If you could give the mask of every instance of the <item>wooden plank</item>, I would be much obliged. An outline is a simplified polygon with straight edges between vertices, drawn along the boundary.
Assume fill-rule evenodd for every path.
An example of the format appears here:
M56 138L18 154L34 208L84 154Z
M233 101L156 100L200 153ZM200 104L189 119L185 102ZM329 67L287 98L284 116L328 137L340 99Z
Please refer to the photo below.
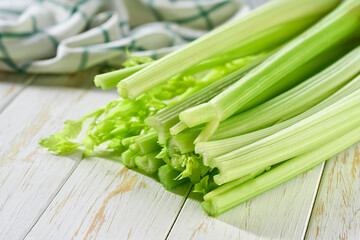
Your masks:
M164 190L160 183L150 178L123 167L120 163L102 159L95 158L82 160L80 164L29 234L25 239L165 239L183 204L190 186L179 187L176 194Z
M0 72L0 112L2 112L5 107L22 91L24 87L25 87L32 81L32 77L29 75L21 74L17 74L2 72Z
M185 239L279 239L302 239L305 234L306 229L311 212L321 175L323 165L319 165L314 169L295 178L231 210L216 218L208 217L201 208L200 203L201 202L188 198L174 226L169 235L169 239L178 239L178 235Z
M360 159L359 151L360 147L360 142L328 161L326 164L314 207L306 237L308 239L360 239Z
M77 165L79 161L79 155L71 157L57 157L42 150L37 143L42 138L61 129L64 120L77 118L96 107L104 104L117 95L106 92L88 90L92 83L91 73L86 74L82 73L71 76L42 76L33 84L24 89L19 95L0 115L0 226L0 239L22 239L35 223Z

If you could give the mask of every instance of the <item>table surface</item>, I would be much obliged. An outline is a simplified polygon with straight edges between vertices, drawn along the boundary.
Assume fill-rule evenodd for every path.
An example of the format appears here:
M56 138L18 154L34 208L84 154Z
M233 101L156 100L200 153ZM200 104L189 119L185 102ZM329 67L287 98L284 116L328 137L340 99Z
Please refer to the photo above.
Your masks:
M79 153L68 156L55 156L45 151L37 144L40 139L61 130L63 122L68 119L76 119L95 108L102 106L118 96L115 91L102 91L93 87L92 78L96 70L91 70L77 74L62 76L46 75L36 76L0 73L0 239L163 239L360 239L360 176L359 143L311 170L251 200L216 218L208 217L201 209L200 202L191 197L190 186L179 187L174 193L164 190L159 182L126 168L120 163L98 158L81 159Z

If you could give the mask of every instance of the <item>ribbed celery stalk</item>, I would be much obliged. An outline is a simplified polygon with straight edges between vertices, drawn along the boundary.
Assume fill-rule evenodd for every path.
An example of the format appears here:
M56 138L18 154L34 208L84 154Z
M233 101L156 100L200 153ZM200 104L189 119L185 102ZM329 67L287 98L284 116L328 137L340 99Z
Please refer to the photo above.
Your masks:
M160 151L156 151L142 156L136 156L135 159L135 163L138 168L146 173L150 175L157 172L160 167L165 164L163 160L156 157L159 152Z
M289 160L277 166L255 178L230 189L230 190L214 196L209 195L204 197L207 200L202 203L202 207L207 214L213 216L217 216L246 201L291 179L313 168L319 164L349 147L353 144L360 140L360 127L358 126L338 138L336 138L329 142L318 148Z
M214 176L215 182L220 185L269 166L273 165L310 150L328 142L360 124L360 89L359 89L333 104L293 125L259 141L237 150L213 159L210 163L211 167L217 167L221 174Z
M135 157L137 156L137 152L135 151L133 151L129 149L125 151L121 154L121 161L126 167L130 168L134 168L136 166L135 163Z
M137 152L139 155L143 155L148 154L155 151L160 149L160 147L157 142L157 138L158 139L156 131L153 130L149 131L149 132L134 139L134 143L130 145L130 149Z
M139 65L122 69L101 74L95 76L94 81L96 87L100 87L104 90L111 88L116 87L119 82L124 79L144 68L150 64L151 63L145 63Z
M179 116L181 121L189 127L193 127L200 124L213 121L215 122L229 118L230 116L239 111L250 102L258 95L262 94L273 86L281 83L281 79L290 72L296 69L306 62L355 32L359 28L360 18L360 2L357 0L345 0L341 5L305 32L294 39L287 44L263 63L251 71L244 77L229 88L218 95L207 103L195 107L184 111ZM203 139L201 135L210 136L204 131L198 138ZM207 131L213 131L208 128Z
M182 72L192 66L215 55L241 48L248 49L265 49L279 42L279 39L286 41L312 24L325 14L334 8L341 1L337 0L319 0L315 1L309 0L275 0L255 10L243 17L223 25L196 40L177 51L172 52L144 69L130 76L118 84L118 91L121 96L127 98L135 98L153 87ZM284 31L278 26L297 20L299 24L295 24L293 28L288 28L289 31ZM264 34L270 29L276 29L270 34ZM311 18L313 21L305 20Z
M236 187L245 182L259 175L265 171L263 168L262 170L255 172L246 176L240 178L228 183L222 185L218 187L212 191L203 196L204 200L208 200L212 198L228 191L235 187Z
M185 183L187 183L190 181L187 179L177 179L180 173L181 172L179 172L175 170L167 164L166 164L162 166L161 166L158 171L158 175L159 179L163 186L166 190L171 190L176 187Z

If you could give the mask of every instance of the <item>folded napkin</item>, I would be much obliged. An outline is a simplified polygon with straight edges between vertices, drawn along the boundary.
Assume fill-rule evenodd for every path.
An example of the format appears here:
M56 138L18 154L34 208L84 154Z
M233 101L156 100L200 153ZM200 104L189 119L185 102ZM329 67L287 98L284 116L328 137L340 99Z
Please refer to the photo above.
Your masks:
M217 26L245 14L249 11L249 7L244 0L35 0L18 0L1 0L0 5L0 70L19 72L40 73L69 73L76 72L103 62L121 63L121 59L125 59L127 50L136 56L149 56L157 58L197 38Z

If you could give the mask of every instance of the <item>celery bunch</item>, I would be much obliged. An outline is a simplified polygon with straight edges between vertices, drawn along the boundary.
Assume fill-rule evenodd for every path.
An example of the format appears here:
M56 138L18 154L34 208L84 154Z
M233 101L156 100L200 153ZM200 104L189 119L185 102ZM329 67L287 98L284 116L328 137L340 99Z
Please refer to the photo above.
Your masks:
M85 156L99 155L108 158L119 158L124 165L151 176L156 175L165 188L169 190L185 183L194 183L194 191L203 194L202 208L210 215L218 215L310 169L360 140L360 46L359 41L360 19L360 0L275 0L243 17L218 28L186 46L158 60L134 57L124 64L125 68L96 76L95 85L104 89L118 86L118 92L123 99L118 99L78 120L65 122L63 131L42 140L41 145L58 154L64 154L77 150L83 151Z

